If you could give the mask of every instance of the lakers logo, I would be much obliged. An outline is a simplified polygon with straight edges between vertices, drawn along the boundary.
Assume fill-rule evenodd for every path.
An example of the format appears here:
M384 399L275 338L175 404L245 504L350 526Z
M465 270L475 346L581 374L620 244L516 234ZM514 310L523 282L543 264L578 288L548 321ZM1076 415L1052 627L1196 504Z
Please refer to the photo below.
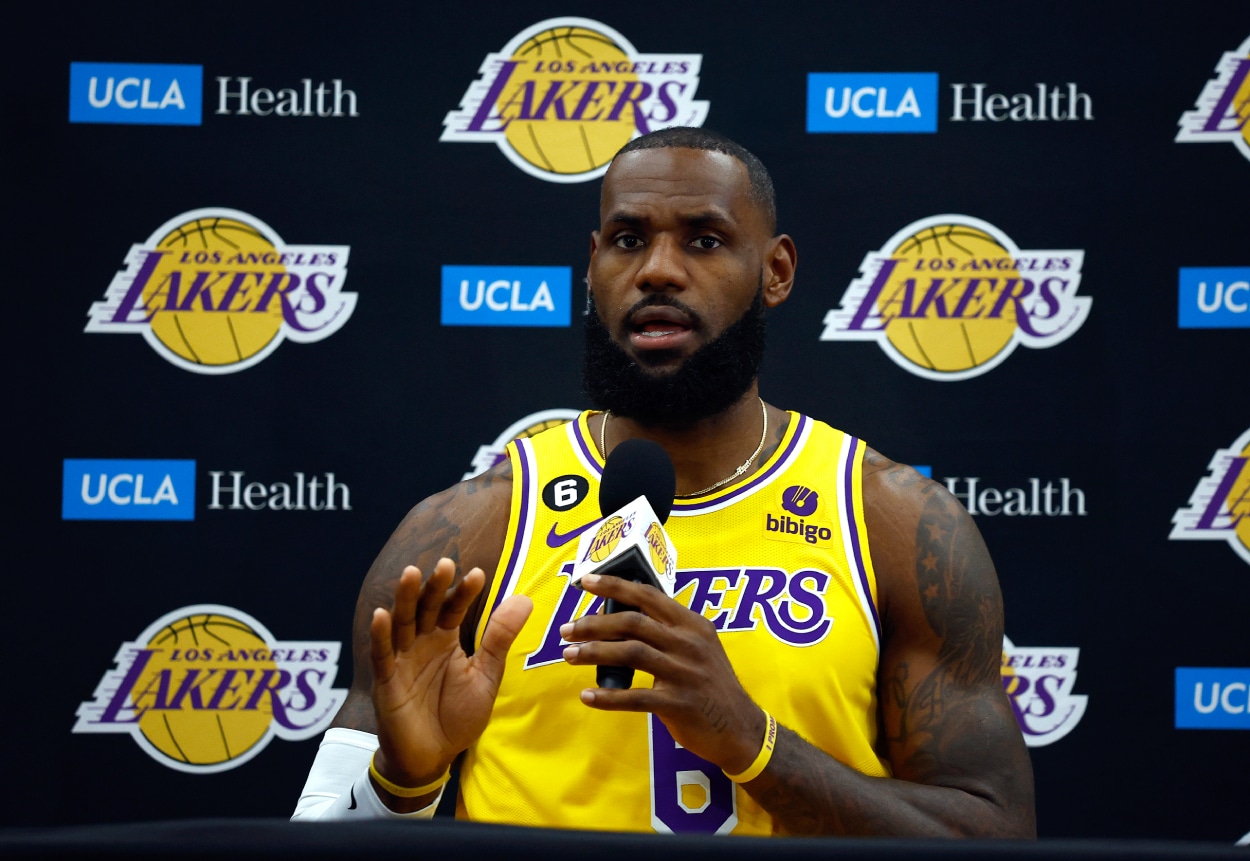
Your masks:
M117 668L106 673L95 691L95 698L80 705L74 733L127 733L156 761L183 772L212 773L237 767L257 755L275 735L288 740L303 740L325 731L347 692L333 687L341 645L336 642L279 642L254 618L232 608L215 605L196 605L168 613L148 627L135 641L123 643L116 656Z
M103 301L92 304L85 332L141 334L158 354L181 369L207 374L226 374L249 368L270 355L286 338L303 344L318 341L341 329L353 312L357 296L343 291L349 247L288 245L261 220L237 210L209 208L187 212L166 222L143 243L132 246L123 271L116 273Z
M587 550L585 558L595 562L600 562L606 559L616 548L621 538L627 534L632 524L621 517L614 515L602 523L598 529Z
M655 570L665 572L666 575L672 577L675 573L675 562L670 556L664 537L662 526L657 522L652 522L648 527L644 536L647 543Z
M1074 334L1086 320L1092 299L1078 295L1084 252L1077 250L1022 251L1006 234L987 222L964 215L939 215L917 221L903 228L878 251L868 253L861 265L861 276L849 285L838 308L828 311L821 340L876 341L894 362L915 375L948 382L979 376L1000 365L1018 345L1034 348L1052 347Z
M1085 712L1088 696L1073 693L1080 648L1062 647L1017 647L1004 635L1001 676L1004 689L1012 706L1027 746L1034 747L1049 745L1064 737L1076 727Z
M578 410L557 408L540 411L528 415L513 423L496 438L491 445L480 445L472 461L472 468L463 474L462 480L467 480L481 474L504 460L506 445L514 439L531 437L543 431L566 423L576 418L579 414Z
M639 54L622 34L598 22L585 18L563 17L542 21L518 33L500 52L488 54L479 69L481 77L469 86L458 109L447 114L440 140L455 142L494 142L516 166L533 176L553 182L578 182L600 177L618 149L635 136L675 125L702 126L709 104L693 98L698 85L701 54Z
M1214 69L1218 75L1206 83L1196 101L1194 109L1184 113L1178 122L1179 130L1174 140L1180 143L1222 142L1234 144L1244 157L1250 160L1250 37L1235 50L1224 52Z
M1250 564L1250 429L1246 430L1229 448L1217 450L1209 462L1209 473L1200 480L1190 497L1189 505L1176 511L1173 517L1173 527L1169 536L1170 540L1225 540L1243 560Z

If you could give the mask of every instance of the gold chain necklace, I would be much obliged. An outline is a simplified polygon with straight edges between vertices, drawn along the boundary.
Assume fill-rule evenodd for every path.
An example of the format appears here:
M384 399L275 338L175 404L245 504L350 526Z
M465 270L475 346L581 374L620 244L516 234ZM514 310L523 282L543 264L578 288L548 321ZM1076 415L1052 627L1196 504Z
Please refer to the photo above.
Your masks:
M752 455L729 476L707 487L692 493L676 495L676 499L686 499L701 496L729 483L743 475L763 450L767 438L768 422L767 407L760 397L763 420L763 427L759 443ZM611 415L611 411L605 411L600 430L599 441L600 451L606 463L607 456L606 441L606 426Z

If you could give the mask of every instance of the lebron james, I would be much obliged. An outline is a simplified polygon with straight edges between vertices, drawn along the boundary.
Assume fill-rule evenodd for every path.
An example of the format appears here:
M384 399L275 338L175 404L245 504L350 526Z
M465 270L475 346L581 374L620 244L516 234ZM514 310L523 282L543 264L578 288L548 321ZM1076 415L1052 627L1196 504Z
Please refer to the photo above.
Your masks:
M293 819L429 818L457 767L455 814L467 820L582 829L743 834L1034 837L1035 820L1031 763L1001 680L1003 604L993 563L969 514L945 489L819 420L766 403L757 389L767 314L788 299L798 259L791 237L777 233L773 185L761 162L736 143L705 129L673 128L634 139L618 153L603 180L599 227L591 234L584 381L593 409L560 427L509 444L504 463L418 503L398 527L365 577L355 612L353 688L320 748ZM607 575L569 583L577 533L599 521L598 484L612 449L635 437L662 445L676 469L676 494L666 528L680 555L675 594ZM632 667L637 677L628 689L599 688L598 665ZM607 598L636 611L598 613Z

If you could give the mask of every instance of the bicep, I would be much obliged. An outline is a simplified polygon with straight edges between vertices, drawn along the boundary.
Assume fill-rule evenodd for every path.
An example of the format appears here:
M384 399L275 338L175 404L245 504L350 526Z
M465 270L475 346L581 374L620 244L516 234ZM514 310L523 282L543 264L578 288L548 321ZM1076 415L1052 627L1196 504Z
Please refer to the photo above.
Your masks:
M878 684L885 751L896 777L920 783L956 787L1007 806L1032 801L1031 767L1018 725L1001 683L1003 611L997 576L982 537L968 513L942 486L929 482L887 495L892 504L875 513L891 543L876 552L883 597L883 647Z

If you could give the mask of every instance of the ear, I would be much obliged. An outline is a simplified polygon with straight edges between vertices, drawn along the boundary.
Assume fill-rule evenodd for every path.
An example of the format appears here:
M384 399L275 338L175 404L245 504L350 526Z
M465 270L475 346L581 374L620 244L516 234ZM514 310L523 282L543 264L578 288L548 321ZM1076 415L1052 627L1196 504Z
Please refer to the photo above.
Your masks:
M773 308L781 304L787 299L793 285L797 261L797 252L793 240L785 233L772 238L767 246L762 270L763 300L766 307Z
M592 281L590 275L593 268L600 236L599 231L596 230L591 233L590 239L589 260L586 281L588 293L592 290Z

